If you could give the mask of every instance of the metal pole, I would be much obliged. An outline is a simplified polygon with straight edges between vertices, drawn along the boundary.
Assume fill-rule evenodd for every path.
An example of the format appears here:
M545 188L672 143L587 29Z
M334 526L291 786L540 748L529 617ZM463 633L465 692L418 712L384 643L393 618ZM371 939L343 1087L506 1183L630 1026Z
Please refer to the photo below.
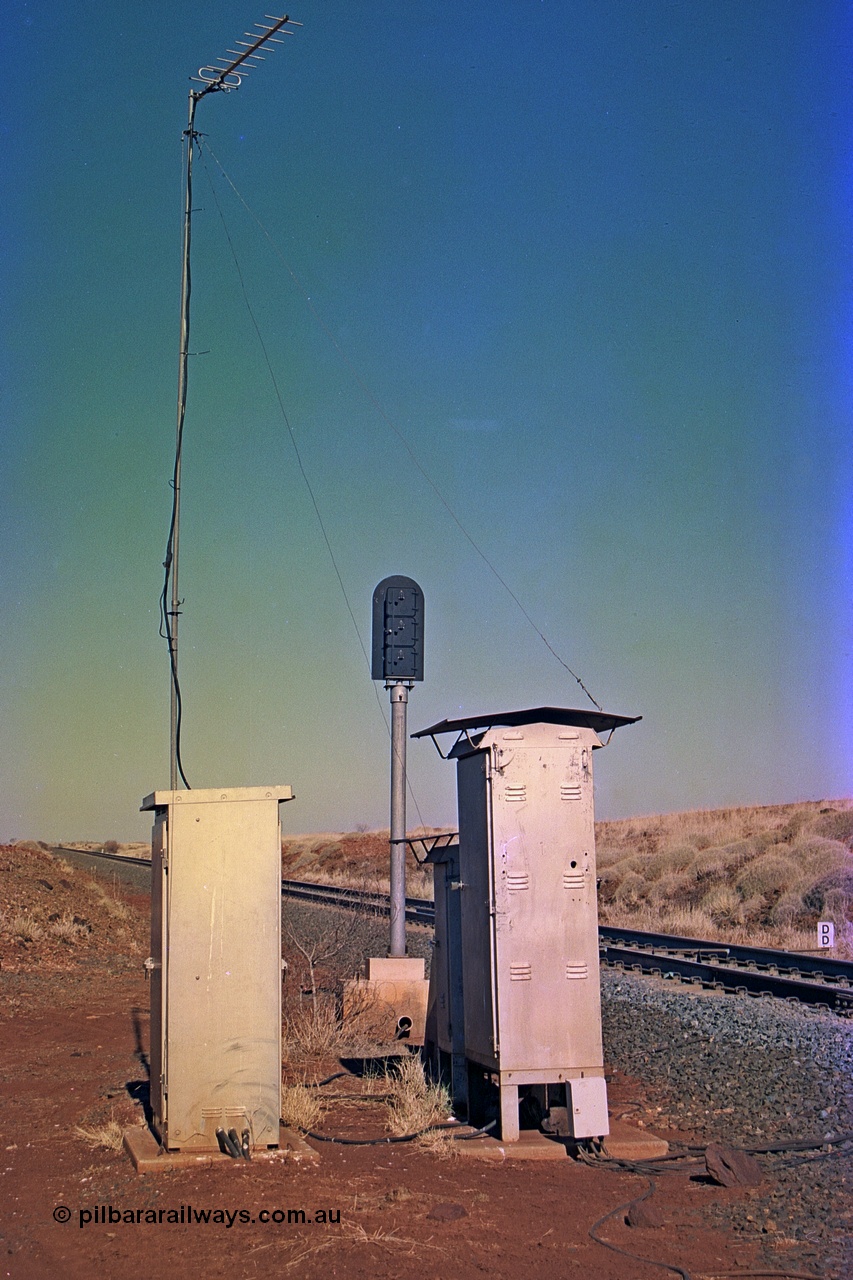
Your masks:
M170 788L176 791L179 776L188 787L182 766L180 748L181 704L178 675L178 640L180 605L178 574L180 523L180 498L183 430L186 406L189 347L191 278L190 257L192 210L192 165L195 139L194 121L197 103L210 92L237 90L248 72L257 69L265 54L284 42L279 36L294 34L285 25L302 26L285 16L277 19L268 14L271 24L255 23L256 31L244 33L250 41L237 40L238 49L228 51L230 57L214 64L200 68L197 76L190 78L205 85L202 90L190 90L187 128L184 135L187 140L181 291L181 314L176 444L174 469L172 515L165 563L166 575L161 601L169 647L170 671ZM165 600L171 582L170 600Z
M390 823L390 958L402 958L406 956L405 905L406 789L407 702L410 684L395 683L385 686L390 689L391 717L391 798Z
M189 91L188 123L185 135L187 142L181 288L181 315L175 464L173 478L173 524L171 540L171 591L169 628L171 692L170 703L170 788L175 791L178 786L178 721L179 715L178 692L178 636L180 603L178 578L179 560L180 504L182 441L187 395L188 353L190 326L190 305L191 283L190 256L192 216L192 166L195 134L194 121L197 102L201 94Z

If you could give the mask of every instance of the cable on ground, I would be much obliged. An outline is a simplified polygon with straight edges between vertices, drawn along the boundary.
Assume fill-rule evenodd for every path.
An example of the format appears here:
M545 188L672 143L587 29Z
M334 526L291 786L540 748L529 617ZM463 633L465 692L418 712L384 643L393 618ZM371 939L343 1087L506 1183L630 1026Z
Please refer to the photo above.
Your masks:
M319 1141L334 1144L356 1146L369 1146L408 1143L429 1133L457 1129L457 1124L450 1122L429 1126L416 1132L400 1136L392 1135L370 1139L355 1139L321 1134L311 1130L300 1130L304 1135ZM452 1140L470 1140L486 1135L495 1125L497 1121L492 1121L484 1127L467 1134L451 1134Z

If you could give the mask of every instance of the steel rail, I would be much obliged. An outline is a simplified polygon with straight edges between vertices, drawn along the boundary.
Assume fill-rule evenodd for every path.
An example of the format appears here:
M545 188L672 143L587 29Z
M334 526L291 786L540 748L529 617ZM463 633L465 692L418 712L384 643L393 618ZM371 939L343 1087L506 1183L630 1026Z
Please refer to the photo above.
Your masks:
M608 966L665 978L678 979L730 994L775 997L824 1008L833 1012L849 1016L853 1015L853 987L842 987L821 982L755 970L746 970L644 949L621 948L605 945L600 948L601 961Z
M151 859L134 857L129 855L115 854L100 850L91 850L68 846L50 846L52 852L60 856L67 852L139 867L151 867Z
M367 907L378 915L389 916L391 908L389 895L383 893L333 887L318 883L282 879L282 895L289 897L352 910ZM405 906L405 918L407 922L432 926L434 922L434 907L432 901L406 896L404 900Z
M350 910L368 908L378 915L390 915L390 902L388 894L332 886L321 883L297 881L283 878L281 882L283 896ZM66 852L125 865L150 868L152 860L132 856L68 846L51 846L53 852L60 856ZM434 907L430 900L412 897L405 897L405 917L408 922L431 926L434 922Z
M773 970L792 977L815 975L826 981L853 985L853 963L832 957L721 942L711 942L702 939L646 932L608 925L599 927L600 938L608 945L623 946L697 956L714 954L715 960L739 967Z
M672 935L650 933L601 925L599 931L601 960L608 966L641 973L682 980L729 993L772 996L823 1007L842 1014L853 1014L853 962ZM283 897L346 910L367 909L382 917L390 915L390 900L387 894L282 878L281 887ZM405 897L405 921L424 926L434 926L434 904L428 899ZM123 863L139 867L151 867L150 859L57 845L55 853L71 852L117 864Z

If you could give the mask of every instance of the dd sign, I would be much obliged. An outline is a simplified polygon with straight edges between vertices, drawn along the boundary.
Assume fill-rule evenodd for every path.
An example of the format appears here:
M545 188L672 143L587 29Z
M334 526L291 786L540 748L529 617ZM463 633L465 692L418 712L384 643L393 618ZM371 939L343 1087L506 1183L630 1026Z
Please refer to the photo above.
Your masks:
M389 682L422 681L424 666L424 595L418 584L408 577L392 576L383 580L374 590L372 612L372 680Z
M818 923L818 949L829 949L834 947L835 943L835 929L834 922L822 921Z

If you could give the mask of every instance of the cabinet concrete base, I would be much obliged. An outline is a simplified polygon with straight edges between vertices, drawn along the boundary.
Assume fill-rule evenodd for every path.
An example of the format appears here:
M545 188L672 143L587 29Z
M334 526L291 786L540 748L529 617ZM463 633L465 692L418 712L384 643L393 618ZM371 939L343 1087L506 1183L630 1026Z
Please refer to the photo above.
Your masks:
M366 965L366 975L346 982L343 994L343 1024L353 1024L367 1036L373 1036L381 1043L398 1042L416 1046L423 1045L425 1029L429 984L425 977L425 963L423 959L405 957L401 958L368 958Z

